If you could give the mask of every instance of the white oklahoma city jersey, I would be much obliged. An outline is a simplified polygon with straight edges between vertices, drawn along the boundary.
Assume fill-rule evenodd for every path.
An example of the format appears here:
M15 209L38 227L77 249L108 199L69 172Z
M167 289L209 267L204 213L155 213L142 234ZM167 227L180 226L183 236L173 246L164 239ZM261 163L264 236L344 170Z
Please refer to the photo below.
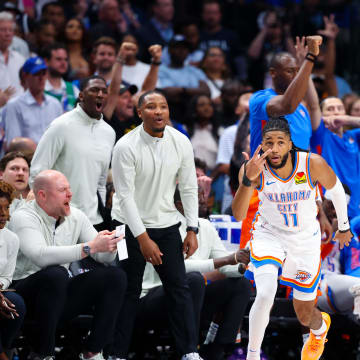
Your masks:
M293 171L289 177L285 179L281 178L267 164L261 175L261 183L258 189L260 204L256 221L263 223L267 223L274 227L283 231L297 233L295 232L310 231L318 226L316 219L317 213L316 199L317 193L317 187L312 182L310 175L310 153L302 152L295 152L295 161Z

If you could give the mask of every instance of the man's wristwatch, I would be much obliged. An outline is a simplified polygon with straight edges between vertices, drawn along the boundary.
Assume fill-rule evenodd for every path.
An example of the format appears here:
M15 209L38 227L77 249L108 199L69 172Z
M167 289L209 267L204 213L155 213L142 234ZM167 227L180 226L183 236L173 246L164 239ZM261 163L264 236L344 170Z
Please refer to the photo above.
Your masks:
M197 227L193 227L189 226L186 228L186 232L191 231L192 231L196 234L198 234L199 230L199 228Z
M90 246L86 245L83 246L83 251L86 255L90 255L91 251L91 250Z

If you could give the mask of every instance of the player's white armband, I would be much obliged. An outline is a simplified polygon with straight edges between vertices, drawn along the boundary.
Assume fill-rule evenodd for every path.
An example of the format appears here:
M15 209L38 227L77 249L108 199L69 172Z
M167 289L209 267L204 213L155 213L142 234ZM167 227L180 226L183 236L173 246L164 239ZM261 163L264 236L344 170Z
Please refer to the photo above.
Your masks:
M334 206L336 213L338 221L338 229L341 231L345 231L349 230L350 226L348 218L347 207L347 201L345 192L343 187L339 179L337 177L335 186L331 189L327 189L325 198L330 198Z

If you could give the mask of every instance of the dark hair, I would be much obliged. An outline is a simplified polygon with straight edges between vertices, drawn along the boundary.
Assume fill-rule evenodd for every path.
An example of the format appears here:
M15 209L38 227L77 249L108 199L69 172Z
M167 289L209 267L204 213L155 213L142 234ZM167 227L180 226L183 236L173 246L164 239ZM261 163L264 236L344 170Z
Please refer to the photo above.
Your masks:
M280 64L281 66L281 62L283 58L288 57L294 59L296 58L290 53L288 52L278 52L272 57L269 64L269 68L275 68L279 67Z
M262 137L264 137L267 132L272 131L281 131L287 134L290 138L291 140L291 134L289 125L287 119L282 116L274 118L270 118L266 123L262 130Z
M63 28L58 36L58 40L66 45L68 42L67 38L66 37L65 30L68 23L72 20L76 20L80 25L81 26L83 35L81 40L82 46L82 52L86 54L90 46L89 44L88 33L87 29L85 27L84 23L79 19L75 17L68 19L65 23L64 27Z
M187 113L185 117L187 129L190 136L190 137L193 135L194 131L194 127L197 122L198 122L197 107L198 102L200 97L206 97L210 100L214 110L214 113L211 119L212 131L211 131L214 138L217 141L219 137L218 133L219 125L217 114L216 114L214 105L211 100L210 96L203 94L199 94L201 95L196 95L191 98L187 108Z
M51 25L55 27L53 23L47 19L40 19L40 20L36 22L34 26L34 30L35 32L39 32L46 26Z
M116 41L112 38L107 36L103 36L99 38L94 42L93 48L95 51L95 53L100 45L105 45L113 47L114 50L117 51L117 45Z
M8 201L10 205L11 203L15 197L15 188L11 185L2 180L0 180L0 198L1 198L5 197Z
M44 13L45 12L47 11L49 7L54 6L62 8L64 11L64 7L57 1L51 1L53 2L49 2L44 5L41 9L41 13L42 17Z
M204 66L205 61L209 55L210 51L215 48L215 49L219 49L221 51L224 61L224 68L222 71L221 75L223 79L229 79L231 75L230 67L228 65L226 61L226 56L223 50L218 46L210 46L205 52L205 53L199 65L199 68L207 75L206 70ZM206 76L208 76L210 80L212 80L208 75Z
M81 80L80 85L80 91L83 91L87 86L90 81L94 79L98 79L102 80L107 86L106 80L102 77L99 75L93 75L88 77L87 77Z
M25 160L29 167L30 167L30 163L28 159L24 153L19 151L12 151L3 156L0 161L0 171L5 171L7 164L11 161L17 158L21 158Z
M198 168L204 171L205 174L207 170L207 166L205 161L204 161L199 158L195 157L194 160L195 164L195 168Z
M148 91L147 91L140 96L138 102L138 108L140 108L143 104L145 100L145 97L151 94L158 94L162 96L166 99L166 97L163 92L162 92L158 90L150 90Z
M52 51L60 49L63 49L67 51L65 44L57 42L54 43L49 45L42 48L41 51L40 56L44 58L45 59L50 60L52 56Z

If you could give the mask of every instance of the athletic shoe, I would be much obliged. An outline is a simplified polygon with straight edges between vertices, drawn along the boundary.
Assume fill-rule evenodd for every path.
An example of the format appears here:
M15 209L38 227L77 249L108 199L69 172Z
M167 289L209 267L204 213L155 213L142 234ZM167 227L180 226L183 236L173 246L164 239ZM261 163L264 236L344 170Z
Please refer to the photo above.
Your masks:
M304 345L302 349L301 360L319 360L324 350L324 346L326 341L327 341L326 337L331 323L331 317L326 313L322 311L322 317L326 324L327 329L323 334L318 336L313 334L310 330L310 335L308 339Z
M32 352L28 355L27 360L53 360L56 358L52 356L47 356L45 357L37 354L33 352Z
M181 360L203 360L198 353L194 352L193 353L189 353L182 356Z
M360 284L356 284L349 288L349 292L354 296L354 306L353 313L359 320L360 316Z
M101 352L89 358L85 358L83 354L82 353L79 355L79 359L82 360L105 360Z

